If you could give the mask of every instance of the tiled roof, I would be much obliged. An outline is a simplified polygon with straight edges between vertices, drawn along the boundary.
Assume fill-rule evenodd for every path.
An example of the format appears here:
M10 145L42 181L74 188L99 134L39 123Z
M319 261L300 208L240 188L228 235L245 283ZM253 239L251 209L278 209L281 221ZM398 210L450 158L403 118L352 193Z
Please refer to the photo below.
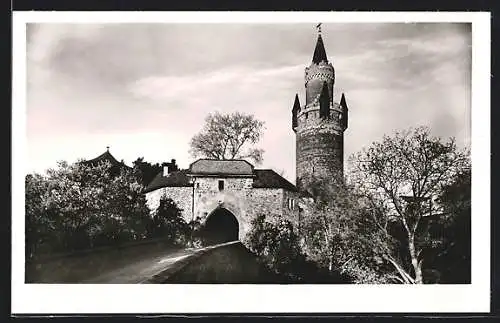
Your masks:
M253 165L244 160L221 160L205 159L201 159L194 162L190 165L189 172L196 175L204 175L235 176L253 176Z
M255 169L253 173L257 176L254 180L253 187L256 188L283 188L292 191L297 191L297 189L294 185L271 169Z
M171 173L167 176L163 176L163 171L159 172L146 188L144 192L148 192L164 187L189 187L193 185L190 182L189 177L186 175L188 171L186 170L178 170L180 171L175 171Z
M253 188L281 188L293 191L297 191L297 187L271 169L253 169L253 166L247 162L243 161L219 161L223 163L204 163L198 164L197 161L191 165L192 167L195 163L201 167L194 170L210 170L212 173L191 173L191 171L186 169L172 172L167 176L163 176L163 172L159 172L156 176L146 188L145 193L150 192L163 187L193 187L189 177L190 175L199 176L209 175L218 176L226 176L229 174L241 176L249 175L254 177ZM252 172L249 174L245 172L244 164L251 168ZM222 165L226 165L231 166L226 169L221 169L214 167ZM212 168L201 168L203 166L208 166ZM214 173L221 171L223 174Z

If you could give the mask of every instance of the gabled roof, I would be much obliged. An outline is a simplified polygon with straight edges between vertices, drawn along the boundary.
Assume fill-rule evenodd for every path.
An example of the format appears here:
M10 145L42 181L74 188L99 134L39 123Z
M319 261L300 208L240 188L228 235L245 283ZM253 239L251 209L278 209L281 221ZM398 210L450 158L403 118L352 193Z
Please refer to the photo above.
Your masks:
M271 169L254 169L252 173L254 177L253 188L279 188L286 189L290 191L298 191L295 185L294 185ZM157 175L145 189L144 193L150 192L163 187L193 187L189 177L190 173L187 169L173 172L163 177L163 172L159 172Z
M167 176L163 176L163 171L160 171L144 190L145 193L150 192L157 189L165 187L189 187L194 185L190 181L189 177L187 175L188 170L179 170L171 173Z
M256 176L253 183L253 188L281 188L286 189L292 191L297 191L297 187L271 169L254 169L254 173Z
M195 175L220 176L253 176L253 166L248 162L244 160L226 160L204 159L199 159L191 164L189 168L189 173Z
M328 62L328 61L325 49L321 35L322 34L319 34L313 56L313 63L318 64L322 61Z

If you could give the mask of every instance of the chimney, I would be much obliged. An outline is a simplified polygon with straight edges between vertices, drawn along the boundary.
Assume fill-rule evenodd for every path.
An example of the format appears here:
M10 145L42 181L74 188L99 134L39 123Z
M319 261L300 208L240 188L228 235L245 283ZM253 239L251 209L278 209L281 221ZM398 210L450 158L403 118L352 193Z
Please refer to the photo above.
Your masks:
M169 168L170 164L168 163L164 163L162 164L163 168L163 174L164 178L166 175L167 177L170 172L170 168L169 170L170 166Z
M169 174L178 170L178 168L176 164L176 160L175 159L171 159L171 162L166 162L162 163L163 171L163 176L168 176Z
M177 171L178 169L178 167L176 163L176 159L171 159L171 165L170 163L171 169L170 168L171 172L173 171Z

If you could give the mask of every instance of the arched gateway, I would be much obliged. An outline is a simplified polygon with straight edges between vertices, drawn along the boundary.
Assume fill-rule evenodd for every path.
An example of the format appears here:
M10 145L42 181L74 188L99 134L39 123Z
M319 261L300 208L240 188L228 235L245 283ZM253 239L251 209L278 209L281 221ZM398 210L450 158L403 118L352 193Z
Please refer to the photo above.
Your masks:
M207 218L203 227L202 235L205 241L211 244L215 244L239 240L239 224L237 218L230 211L225 208L216 208Z
M157 208L162 197L167 197L173 199L182 212L183 217L187 223L194 221L199 221L202 231L206 227L206 237L213 242L243 241L251 228L252 221L259 215L265 215L270 217L284 217L294 221L299 219L299 211L294 200L300 196L295 186L275 172L269 169L254 169L253 165L243 160L221 160L201 159L192 163L187 170L171 170L178 168L172 163L164 166L164 170L157 175L145 190L149 208L153 211Z

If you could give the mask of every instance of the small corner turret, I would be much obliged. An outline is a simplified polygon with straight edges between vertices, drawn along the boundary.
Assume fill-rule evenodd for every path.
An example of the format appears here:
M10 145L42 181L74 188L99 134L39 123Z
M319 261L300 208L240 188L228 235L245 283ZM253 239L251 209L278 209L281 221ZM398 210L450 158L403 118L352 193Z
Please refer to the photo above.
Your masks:
M345 97L344 93L343 92L341 98L340 102L341 112L339 117L341 124L342 127L344 131L347 129L348 125L348 108Z
M319 99L320 108L319 111L319 115L321 119L326 119L330 117L330 98L328 86L327 82L325 82L324 81L322 90Z
M300 103L299 99L298 94L296 94L292 110L292 130L295 131L298 124L297 117L297 115L300 111Z

